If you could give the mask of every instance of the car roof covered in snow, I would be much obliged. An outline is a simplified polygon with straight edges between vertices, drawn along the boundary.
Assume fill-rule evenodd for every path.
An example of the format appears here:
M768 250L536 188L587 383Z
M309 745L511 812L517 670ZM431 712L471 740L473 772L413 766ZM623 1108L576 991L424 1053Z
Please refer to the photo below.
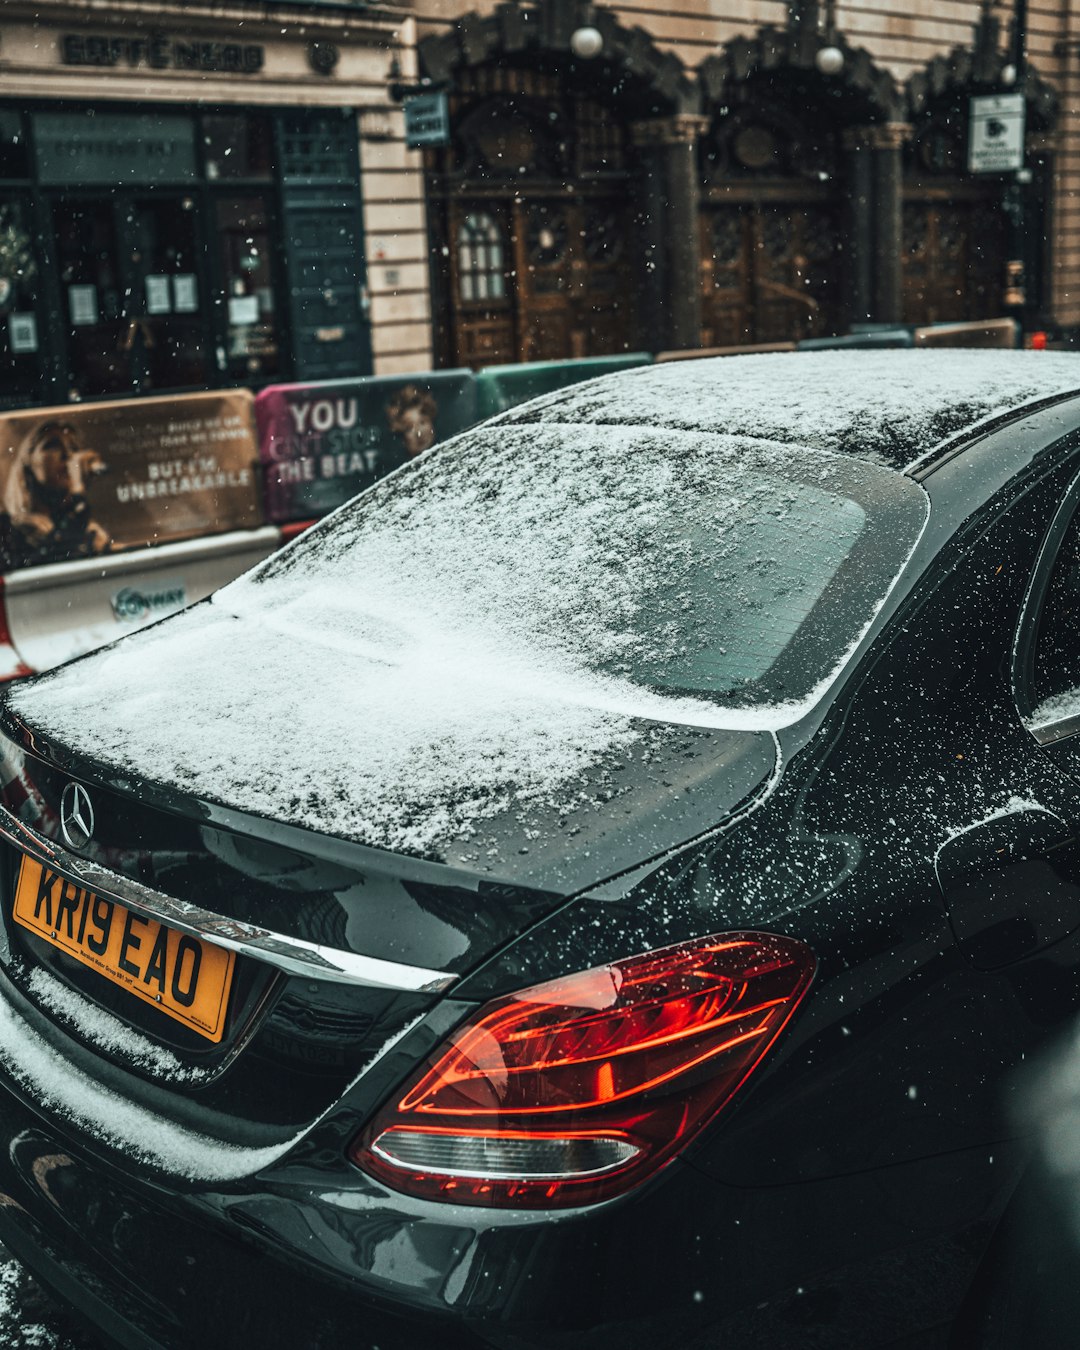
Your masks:
M1000 415L1048 398L1080 392L1080 354L1035 351L930 349L873 351L857 350L760 354L699 359L645 366L570 387L505 413L501 422L583 423L643 426L754 437L845 454L900 470L909 469L944 442Z

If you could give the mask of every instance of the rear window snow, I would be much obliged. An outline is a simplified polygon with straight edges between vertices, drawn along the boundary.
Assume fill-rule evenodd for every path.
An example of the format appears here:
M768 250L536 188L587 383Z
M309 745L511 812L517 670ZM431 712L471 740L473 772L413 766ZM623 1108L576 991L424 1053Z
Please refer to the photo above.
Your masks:
M575 386L506 413L500 421L652 425L763 438L846 454L901 469L918 461L942 441L993 416L1036 400L1080 389L1080 358L1076 354L1029 351L932 349L925 350L843 351L762 354L662 363Z
M644 722L775 729L804 715L828 687L895 581L926 522L927 498L915 484L881 468L752 439L624 427L491 427L462 436L383 482L207 603L13 692L12 705L30 721L98 760L219 802L386 848L438 857L450 840L469 838L479 820L537 803L571 810L598 766L661 733Z

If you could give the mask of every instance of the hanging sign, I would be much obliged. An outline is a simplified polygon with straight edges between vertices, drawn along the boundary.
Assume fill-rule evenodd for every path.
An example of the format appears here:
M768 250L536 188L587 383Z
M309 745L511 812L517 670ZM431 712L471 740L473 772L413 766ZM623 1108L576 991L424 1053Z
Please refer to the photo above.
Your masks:
M406 145L411 148L449 144L450 136L449 114L447 94L443 91L407 97L404 101L405 131Z
M1013 171L1022 168L1024 163L1025 110L1023 94L975 96L970 99L970 111L968 157L968 171L974 173L997 173Z

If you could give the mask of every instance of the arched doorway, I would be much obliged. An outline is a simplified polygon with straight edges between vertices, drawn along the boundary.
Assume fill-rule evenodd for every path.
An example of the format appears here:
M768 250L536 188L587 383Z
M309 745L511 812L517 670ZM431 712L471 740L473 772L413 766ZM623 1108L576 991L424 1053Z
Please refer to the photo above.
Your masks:
M754 100L715 121L702 146L703 185L700 230L703 307L702 345L719 346L780 342L841 331L846 315L842 267L847 224L843 196L839 188L839 138L831 127L808 139L799 124L767 100Z
M816 30L816 12L794 13L788 29L762 29L753 40L737 39L702 65L701 78L708 127L699 145L701 188L699 240L702 287L702 342L703 346L755 345L845 332L852 318L867 318L870 300L860 295L855 258L871 251L874 222L856 199L850 132L896 121L900 97L890 75L875 68L868 55ZM840 70L826 76L817 68L816 55L826 44L842 54Z
M528 29L528 12L507 5L486 19L468 15L458 29L420 44L425 73L448 84L452 135L448 147L427 152L427 194L432 247L436 353L440 364L478 367L505 362L563 359L623 352L648 346L642 302L645 243L639 153L631 130L639 121L678 111L694 92L677 59L657 53L639 30L634 44L609 12L595 16L603 37L602 55L588 63L573 57L568 42L575 25L572 5L554 0Z
M471 365L577 357L627 350L638 334L632 270L635 226L624 128L593 100L567 92L556 73L482 67L461 71L453 101L454 144L439 154L429 201L440 254L444 258L441 351L447 363Z
M969 103L973 94L1000 94L1009 90L1004 74L1009 57L1001 47L997 17L985 13L976 29L974 43L937 58L908 81L907 96L913 131L905 152L903 197L902 266L905 320L913 325L1000 317L1008 306L1007 261L1018 236L1024 243L1028 309L1039 308L1047 197L1052 175L1050 157L1037 144L1052 128L1056 113L1056 96L1030 66L1026 78L1027 165L1033 180L1014 207L1023 215L1022 228L1010 242L1006 194L1011 187L1005 176L970 174L967 169Z

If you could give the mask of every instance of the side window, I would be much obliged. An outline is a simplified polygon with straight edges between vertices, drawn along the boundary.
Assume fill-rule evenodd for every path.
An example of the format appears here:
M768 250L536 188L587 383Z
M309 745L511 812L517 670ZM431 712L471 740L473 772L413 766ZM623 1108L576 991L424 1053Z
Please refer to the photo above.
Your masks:
M1038 605L1030 640L1030 653L1022 702L1025 723L1040 741L1052 741L1080 732L1080 483L1074 483L1067 504L1051 528L1043 558L1036 569L1029 604Z
M1076 691L1076 701L1080 704L1080 510L1074 514L1061 545L1050 576L1038 625L1033 664L1033 695L1035 714Z

